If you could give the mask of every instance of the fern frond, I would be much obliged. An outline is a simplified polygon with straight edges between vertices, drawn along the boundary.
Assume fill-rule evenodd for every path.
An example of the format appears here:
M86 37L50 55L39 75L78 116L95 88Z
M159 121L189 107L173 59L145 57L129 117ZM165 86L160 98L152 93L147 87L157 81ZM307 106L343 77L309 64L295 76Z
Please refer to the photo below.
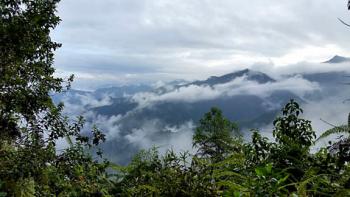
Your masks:
M342 126L338 126L328 130L323 133L316 141L318 141L327 137L328 137L333 134L338 134L342 133L346 134L350 134L350 127L347 125L340 125Z

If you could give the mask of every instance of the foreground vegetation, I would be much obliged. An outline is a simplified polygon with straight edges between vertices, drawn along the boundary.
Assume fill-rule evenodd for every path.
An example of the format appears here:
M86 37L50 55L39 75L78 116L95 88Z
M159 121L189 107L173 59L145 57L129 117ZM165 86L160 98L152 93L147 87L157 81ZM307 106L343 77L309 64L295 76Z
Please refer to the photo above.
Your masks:
M275 118L273 134L275 143L260 135L258 131L254 131L251 142L245 142L239 137L230 135L234 127L230 121L224 118L219 110L214 108L204 116L193 137L194 146L198 148L197 154L191 155L184 153L177 155L171 150L161 157L155 149L139 153L128 167L118 168L118 179L114 180L113 193L118 193L124 196L283 196L287 195L302 196L346 196L350 195L349 185L350 181L349 160L349 146L347 142L323 148L315 153L310 153L310 147L315 143L315 134L311 127L311 122L300 118L302 111L297 103L292 100L283 110L282 116Z
M258 131L253 131L251 142L245 142L240 136L236 125L225 118L219 109L214 108L202 118L193 136L193 146L197 151L193 155L186 152L177 154L170 150L161 156L155 149L140 151L128 166L118 166L105 160L101 151L96 147L105 140L103 133L94 127L87 136L80 134L85 121L79 116L75 121L62 116L63 104L55 105L50 98L50 93L66 91L73 78L64 79L54 77L53 52L61 45L51 41L49 33L58 24L59 20L54 11L59 0L0 0L0 133L0 196L284 196L288 195L301 196L350 196L350 172L349 167L350 153L349 138L344 139L321 149L315 153L311 153L310 149L315 142L315 133L312 129L311 122L300 117L303 112L299 105L293 100L284 107L280 116L274 120L273 139L264 138ZM56 145L59 139L66 139L70 146L60 151ZM329 130L325 135L338 132L349 132L348 126Z

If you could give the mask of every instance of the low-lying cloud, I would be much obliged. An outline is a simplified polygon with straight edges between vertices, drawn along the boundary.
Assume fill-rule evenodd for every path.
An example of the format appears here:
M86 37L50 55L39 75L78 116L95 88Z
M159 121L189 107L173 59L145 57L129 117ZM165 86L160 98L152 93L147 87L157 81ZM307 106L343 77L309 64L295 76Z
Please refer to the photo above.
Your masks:
M345 88L342 92L337 89L337 93L331 96L324 94L324 87L320 84L307 80L301 75L295 75L293 76L281 78L275 82L261 83L254 81L248 80L246 76L239 77L230 82L211 86L207 85L198 86L194 85L182 86L178 88L168 88L166 93L147 92L135 93L137 94L125 97L126 100L138 103L138 106L124 114L105 116L97 113L91 108L102 106L108 106L113 102L113 98L107 95L106 98L94 98L93 95L86 95L74 96L74 99L70 98L65 98L67 109L71 115L78 115L83 114L88 121L85 127L86 131L94 124L106 133L107 141L104 147L108 157L116 162L124 164L131 159L132 155L141 149L147 149L155 146L159 148L160 152L164 152L168 149L173 149L177 152L188 150L193 152L192 141L193 130L196 126L196 122L192 120L184 121L174 125L163 121L160 116L159 118L144 116L140 117L140 112L146 109L151 109L160 103L186 103L190 105L205 100L213 100L225 97L233 97L239 95L254 95L262 98L263 103L261 103L269 112L280 108L282 103L273 103L268 99L271 94L280 91L288 91L305 100L302 106L305 112L304 117L308 119L312 120L314 128L318 135L323 131L330 128L330 125L325 124L320 118L336 125L343 124L346 120L347 114L350 110L347 104L342 102L350 95L350 91ZM272 137L272 122L264 126L260 127L262 132L267 136ZM312 95L317 93L323 95L315 99L309 100L307 96ZM249 141L250 135L248 130L243 130L245 138ZM325 141L318 143L316 148L325 144ZM332 88L332 86L326 88Z
M314 91L321 90L321 88L318 83L309 81L305 79L300 76L296 76L285 79L275 82L271 82L262 84L255 81L247 80L247 76L243 76L235 79L229 83L214 85L215 86L203 85L202 86L194 85L184 86L163 94L152 93L150 92L143 93L139 93L133 96L132 100L138 103L142 107L150 105L153 103L164 102L187 102L191 103L196 102L203 100L210 100L215 99L221 97L229 97L237 95L254 95L262 97L266 97L272 93L276 91L289 91L301 97L302 97L306 94Z

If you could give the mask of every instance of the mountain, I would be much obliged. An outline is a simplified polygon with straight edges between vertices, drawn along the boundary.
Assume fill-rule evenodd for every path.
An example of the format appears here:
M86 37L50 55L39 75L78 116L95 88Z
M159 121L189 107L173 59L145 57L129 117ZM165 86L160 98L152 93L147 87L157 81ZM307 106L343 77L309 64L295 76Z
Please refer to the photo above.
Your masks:
M322 63L334 64L348 62L350 62L350 58L340 56L336 55L335 56L330 59L330 60L324 62Z
M221 76L211 77L205 80L177 85L166 91L152 91L141 95L147 101L154 97L156 98L154 102L144 103L138 103L133 97L115 100L109 105L92 108L91 110L97 114L106 117L118 117L118 120L113 124L113 128L117 128L118 137L112 140L108 140L103 146L107 155L111 156L113 161L121 164L131 160L130 156L141 148L156 144L161 147L173 145L179 149L184 148L182 144L185 142L191 143L192 129L190 121L195 126L205 113L209 111L211 107L219 107L223 112L224 116L238 124L242 131L260 127L271 123L280 111L281 107L292 98L301 103L307 102L289 90L277 90L269 89L267 94L259 95L260 88L255 92L249 92L251 85L261 87L262 90L267 86L271 85L271 87L278 85L278 81L263 73L246 69ZM193 99L191 95L199 92L212 91L214 94L223 90L220 88L227 86L224 93L214 97L205 98L205 94L197 96ZM232 86L228 86L233 81L241 76L247 79ZM231 91L241 90L243 88L247 88L248 92L245 91L231 94ZM183 91L187 94L182 95Z
M176 81L153 89L149 86L134 86L112 87L100 89L93 92L75 91L68 92L69 100L62 95L59 98L69 102L70 100L82 106L90 117L88 121L95 122L100 129L106 132L108 138L103 147L107 155L111 156L112 161L122 164L129 161L132 154L143 148L148 148L153 144L166 147L177 144L180 149L185 142L190 145L193 129L206 112L212 107L219 107L225 116L232 121L237 122L243 132L253 128L260 128L271 123L284 105L292 98L305 105L309 100L323 98L325 93L321 90L316 91L305 91L310 95L297 94L304 84L308 85L311 81L330 91L326 95L336 94L334 86L341 80L344 73L338 72L303 74L295 76L284 76L276 80L264 73L247 69L218 76L213 76L206 79L192 82ZM243 77L245 80L236 80ZM296 83L292 84L294 79Z
M349 75L347 72L343 71L339 71L337 72L324 72L316 73L302 74L303 78L304 78L312 82L316 82L322 85L323 86L333 86L349 82Z
M107 95L113 98L118 98L122 97L126 95L131 95L135 94L139 92L144 92L153 90L152 89L152 87L148 85L140 84L142 85L134 85L116 86L108 87L104 88L100 88L94 91L95 96L101 98Z
M312 98L315 100L332 96L336 95L342 92L344 92L344 88L348 87L344 84L348 84L350 82L349 73L348 73L344 71L336 71L331 72L324 72L316 73L302 74L303 78L307 79L308 81L316 83L322 88L322 92L315 92L311 94L306 98Z
M228 117L232 119L241 120L258 116L257 112L261 108L260 106L267 98L263 99L255 95L243 94L244 95L220 96L218 98L208 99L199 99L195 102L187 102L186 97L181 101L160 101L152 104L152 107L141 110L133 114L139 118L145 117L161 119L172 125L180 123L189 120L199 121L197 120L214 105L224 110ZM192 82L179 85L175 85L172 89L159 87L155 92L157 96L161 97L166 94L172 94L177 92L190 86L202 87L209 86L213 88L216 85L229 83L238 78L245 76L247 81L253 81L259 84L272 83L277 82L275 80L264 73L247 69L220 76L213 76L205 80ZM107 116L118 115L121 113L125 113L125 110L119 110L123 106L127 106L135 108L137 107L136 103L131 99L127 99L117 99L110 105L93 108L96 113ZM276 92L271 95L270 101L278 103L282 101L287 101L291 98L295 98L302 100L297 96L287 91L281 92L279 94ZM248 103L252 103L248 106L255 106L250 110L243 110L243 106L247 107ZM239 114L238 116L231 116L232 112Z
M98 89L92 92L75 90L71 90L65 93L53 96L55 101L64 101L75 105L79 105L87 111L92 111L98 115L109 117L116 116L127 116L123 118L123 126L125 130L133 129L137 124L143 122L137 120L150 119L159 120L165 124L173 126L178 125L190 120L197 123L204 113L214 106L221 108L226 116L233 121L240 123L244 127L249 127L251 123L255 120L259 120L261 116L267 115L271 113L276 114L276 110L281 108L281 106L292 98L296 99L301 102L304 102L302 98L287 90L275 90L262 97L256 94L247 92L231 93L239 89L249 82L253 82L257 85L272 84L276 83L277 81L264 73L246 69L243 70L219 76L213 76L205 80L192 82L178 81L166 84L164 86L152 89L151 86L143 85L111 87ZM204 98L206 96L199 96L192 101L188 101L191 94L191 87L200 91L213 91L214 94L220 91L224 91L215 97ZM159 99L144 106L140 107L140 103L133 98L137 95L144 97L152 96ZM304 75L305 78L319 82L322 78L328 79L325 75L334 78L339 75L326 73L326 74ZM217 85L229 84L231 82L240 77L245 77L245 81L231 87L229 86L224 90L218 90ZM180 96L176 100L169 98L182 92L183 90L188 96ZM261 121L255 121L253 125L264 124L272 119Z
M138 104L135 102L134 102L127 98L113 98L110 104L102 106L91 108L91 110L97 112L97 114L108 116L117 115L124 115L128 112L136 108Z
M237 78L245 76L247 80L254 81L259 83L263 83L274 82L276 81L264 73L256 71L253 71L249 69L245 69L240 71L227 74L220 76L213 76L205 80L201 81L197 81L187 84L188 85L207 85L211 86L221 84L227 83L232 81Z
M290 91L286 90L268 90L269 93L260 95L255 92L250 93L245 91L231 94L233 91L239 90L243 87L249 90L251 86L245 87L245 85L253 82L254 86L260 86L264 89L264 85L273 84L277 83L277 81L263 73L246 69L240 71L220 76L211 77L202 81L197 81L177 86L173 89L165 91L153 91L146 93L142 93L137 97L145 97L145 101L150 101L141 104L132 97L128 97L113 99L111 104L92 108L90 110L99 115L107 117L120 117L117 124L119 129L123 136L129 136L134 132L149 127L150 122L158 125L151 130L158 130L159 134L166 135L175 135L170 133L164 128L171 127L177 127L185 124L190 121L196 124L211 107L217 107L222 109L224 115L229 119L238 123L240 127L249 129L271 123L283 105L293 98L301 103L305 102L302 98ZM245 77L246 80L232 86L227 87L222 94L212 97L199 96L191 99L191 94L197 94L191 90L193 89L200 92L211 91L215 93L222 90L222 86L218 87L216 86L227 84L240 77ZM183 91L187 94L182 96ZM124 143L123 141L118 143Z
M133 95L140 92L145 92L150 91L152 90L152 86L148 85L129 85L125 86L114 86L96 89L95 91L87 91L72 89L69 90L64 92L52 95L52 97L55 103L62 101L78 105L88 105L88 101L85 100L93 100L97 102L108 99L115 100L115 103L120 103L119 99L129 95ZM89 105L91 106L89 107L95 107L93 106Z
M153 92L155 92L158 94L162 94L173 91L182 87L187 87L192 85L199 86L213 86L230 82L240 77L241 77L245 76L248 81L254 81L262 84L263 83L273 82L277 81L275 80L264 73L247 69L245 69L240 71L234 72L220 76L211 76L210 78L203 80L201 80L190 82L183 80L177 80L169 82L166 84L153 90Z

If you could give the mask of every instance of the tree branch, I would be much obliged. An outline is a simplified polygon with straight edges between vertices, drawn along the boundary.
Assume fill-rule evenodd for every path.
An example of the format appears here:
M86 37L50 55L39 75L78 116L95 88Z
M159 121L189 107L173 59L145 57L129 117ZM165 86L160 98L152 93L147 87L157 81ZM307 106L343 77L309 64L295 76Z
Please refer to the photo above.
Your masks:
M350 27L350 25L343 21L342 19L338 18L339 21L345 25L349 27Z

